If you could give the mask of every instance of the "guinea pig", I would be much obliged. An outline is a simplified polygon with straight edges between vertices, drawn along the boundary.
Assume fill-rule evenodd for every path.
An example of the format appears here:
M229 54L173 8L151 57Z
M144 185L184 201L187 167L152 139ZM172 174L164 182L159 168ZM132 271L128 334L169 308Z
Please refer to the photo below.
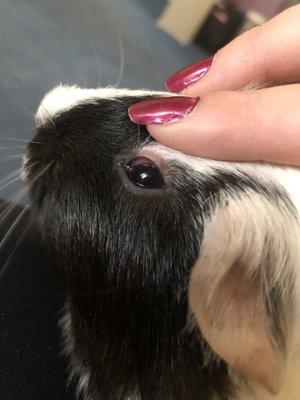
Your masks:
M24 166L24 174L30 194L30 208L39 228L40 235L52 248L61 267L66 298L62 327L65 351L70 359L70 375L78 381L78 393L91 400L300 400L300 278L299 251L300 171L294 168L255 163L232 163L203 159L184 154L161 145L151 138L144 126L135 125L128 116L128 109L134 102L167 94L154 92L107 88L89 89L61 85L46 95L36 113L36 135L29 144Z

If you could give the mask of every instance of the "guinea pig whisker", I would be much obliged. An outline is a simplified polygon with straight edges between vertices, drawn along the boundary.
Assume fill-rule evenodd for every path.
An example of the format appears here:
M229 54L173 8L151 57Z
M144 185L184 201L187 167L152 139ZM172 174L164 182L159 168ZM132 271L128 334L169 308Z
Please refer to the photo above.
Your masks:
M26 154L24 153L16 153L18 154L15 154L4 156L8 158L18 157L22 157Z
M116 83L113 87L119 87L120 84L123 78L124 73L125 59L125 51L123 39L121 33L120 26L115 18L114 14L112 11L111 16L117 38L119 50L120 58L120 64L119 71Z
M13 102L27 113L33 118L34 121L35 118L35 113L24 105L20 103L14 99L12 99Z
M25 188L22 188L15 193L9 200L12 202L8 205L0 215L0 225L5 222L8 217L16 206L18 201L22 199L31 187L37 180L41 178L41 177L47 170L51 165L52 163L51 161L46 167L39 171L35 175L26 186Z
M73 63L76 68L80 74L82 78L83 87L86 88L87 86L87 76L85 75L84 74L82 69L78 63L76 62L78 61L73 61Z
M9 216L17 206L17 202L22 199L27 192L28 190L28 188L24 187L26 188L22 188L19 190L12 196L9 199L11 203L10 202L1 213L0 216L0 225L6 221Z
M94 43L92 42L90 38L88 38L88 41L90 46L92 50L96 65L97 74L97 78L96 87L100 87L101 85L102 76L101 69L101 64L99 55L97 51L96 50Z
M27 143L31 142L31 140L29 139L11 138L4 138L5 140L12 141L19 141Z
M26 154L22 153L17 153L19 154L6 155L1 159L10 159L21 158Z
M27 189L31 188L31 187L36 181L42 177L42 176L49 168L53 163L53 161L51 161L43 168L35 174L27 184ZM33 164L32 164L28 167L30 168Z
M15 177L15 178L5 184L4 183L1 187L0 185L0 191L9 186L20 179L21 178L19 174Z
M0 242L0 252L3 247L20 222L22 219L22 218L29 208L29 207L30 206L26 205L16 218L14 222L13 222L8 230Z
M22 233L17 241L15 246L7 258L5 262L0 271L0 281L2 280L5 275L6 271L7 271L13 256L24 238L27 232L33 221L33 218L31 218L25 227ZM27 205L21 212L17 218L18 219L18 223L14 225L13 231L10 227L10 234L12 234L16 228L18 224L20 224L24 215L27 210ZM7 237L6 241L6 243L8 239Z
M120 52L120 65L118 78L117 82L115 86L118 88L123 78L124 73L125 61L125 53L123 41L120 31L117 29L116 31L118 39L118 41Z
M4 138L5 140L12 141L19 141L24 142L28 144L32 143L39 144L44 144L43 142L39 142L34 140L28 139L29 140L24 139L12 138ZM25 147L26 149L26 146Z
M14 147L4 146L0 146L0 150L16 150L22 148L22 149L26 149L26 146L21 145L17 145Z
M4 184L3 183L17 175L20 175L23 169L24 168L19 168L11 172L6 175L0 180L0 184Z
M38 96L35 95L31 90L28 84L13 70L11 70L11 72L17 79L27 91L32 98L40 103ZM52 124L55 129L56 127L53 118L50 112L45 108L43 104L40 105L47 114L49 117ZM34 118L35 120L35 115L32 111L28 110L25 106L18 104L30 113Z
M23 155L18 155L4 156L4 157L0 159L0 162L6 162L19 159L22 159L24 155L22 154Z

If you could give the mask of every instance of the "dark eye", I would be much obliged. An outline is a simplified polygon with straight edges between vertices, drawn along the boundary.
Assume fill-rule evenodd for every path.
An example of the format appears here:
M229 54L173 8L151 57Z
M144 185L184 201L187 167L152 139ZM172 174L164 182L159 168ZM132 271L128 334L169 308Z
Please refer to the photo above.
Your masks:
M129 162L127 165L124 165L125 170L131 182L140 187L147 189L160 189L166 187L166 185L160 170L156 164L151 160L145 157L137 157Z

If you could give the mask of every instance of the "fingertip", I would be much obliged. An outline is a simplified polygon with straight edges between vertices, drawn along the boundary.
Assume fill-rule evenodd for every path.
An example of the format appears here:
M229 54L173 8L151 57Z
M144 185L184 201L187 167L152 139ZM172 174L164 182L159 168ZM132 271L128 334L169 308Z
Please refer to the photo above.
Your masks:
M166 80L165 83L166 88L172 92L180 92L182 91L194 83L200 80L207 74L211 67L213 62L214 57L208 57L207 59L201 60L186 67L177 72Z
M278 164L299 165L300 156L299 134L299 122L297 104L297 100L300 96L300 86L296 84L288 87L284 86L247 92L214 92L204 96L188 117L171 124L153 125L148 127L150 135L167 147L195 156L226 161L264 161Z
M155 98L136 103L130 106L128 113L129 117L134 123L142 125L157 124L166 124L174 122L187 117L193 110L199 102L199 97L177 96L171 96L167 97Z

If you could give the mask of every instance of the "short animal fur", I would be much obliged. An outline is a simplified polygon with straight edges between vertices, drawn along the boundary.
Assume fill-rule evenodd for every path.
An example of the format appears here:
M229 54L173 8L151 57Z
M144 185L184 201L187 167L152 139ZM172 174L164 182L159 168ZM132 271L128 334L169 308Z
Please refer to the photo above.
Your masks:
M150 138L145 127L136 125L128 118L128 108L132 103L163 94L153 92L112 89L87 90L76 87L59 86L45 96L36 115L37 135L29 145L24 167L24 178L30 183L30 205L44 240L50 243L58 258L64 280L66 303L62 325L65 349L70 359L71 376L78 380L78 391L91 400L300 400L300 347L300 279L299 248L300 170L257 163L227 163L192 157L162 146ZM162 188L145 188L135 185L126 175L126 165L138 157L145 157L153 161L160 171L166 185ZM35 179L42 170L41 179Z

